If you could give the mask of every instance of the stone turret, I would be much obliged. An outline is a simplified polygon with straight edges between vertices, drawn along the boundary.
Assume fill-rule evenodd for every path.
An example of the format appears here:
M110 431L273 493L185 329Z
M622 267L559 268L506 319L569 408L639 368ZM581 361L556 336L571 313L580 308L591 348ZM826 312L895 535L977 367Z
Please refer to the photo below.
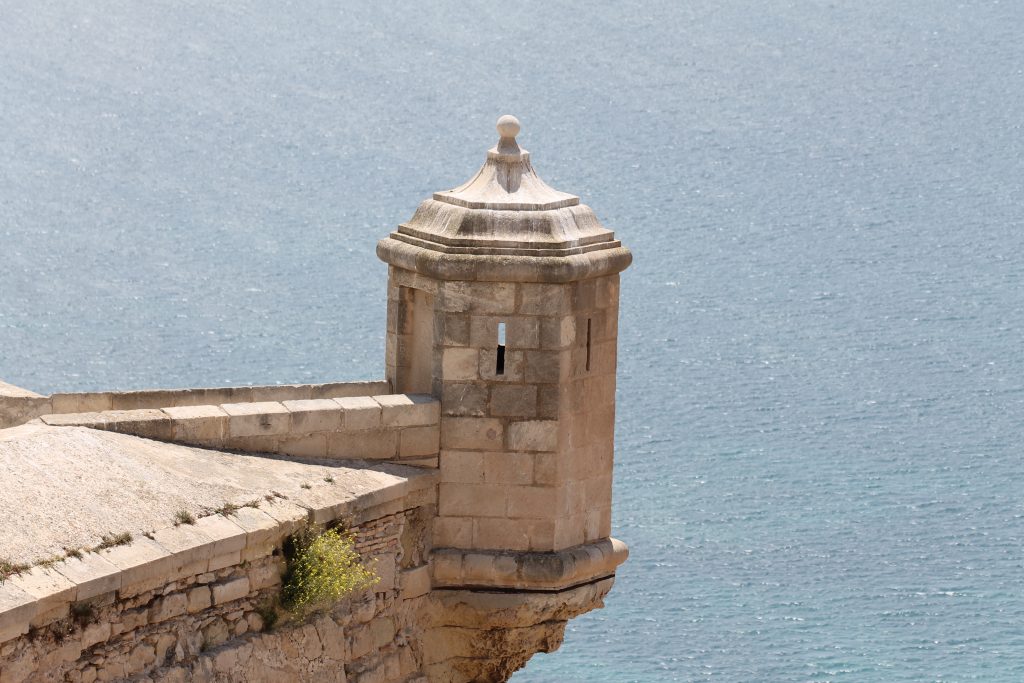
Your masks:
M430 393L441 401L441 479L433 539L434 586L482 591L490 588L555 591L608 578L626 555L625 546L610 538L619 274L631 263L631 254L576 196L550 188L535 172L528 152L518 146L519 121L504 115L498 122L499 143L488 151L484 165L467 183L423 201L412 218L378 244L377 255L389 265L386 372L396 391Z
M113 679L270 681L342 680L390 683L494 683L505 680L534 654L559 648L568 619L601 606L628 551L610 535L619 272L631 262L630 254L578 198L545 185L516 141L519 122L509 115L498 120L499 140L474 178L454 190L437 193L377 247L389 267L386 381L40 395L0 382L0 471L16 473L0 489L0 517L19 520L0 531L0 681ZM288 580L284 549L299 528L340 523L352 530L356 550L378 575L377 581L304 622L300 613L271 633L263 633ZM83 606L93 615L86 624L77 617ZM104 533L118 531L114 546Z
M459 549L554 551L609 538L611 498L619 272L630 264L631 254L576 196L552 189L533 170L529 153L517 145L518 120L504 115L497 124L500 138L473 179L453 190L436 193L420 205L413 218L378 244L378 255L390 265L386 374L398 391L431 393L441 399L442 425L440 516L435 528L435 545Z

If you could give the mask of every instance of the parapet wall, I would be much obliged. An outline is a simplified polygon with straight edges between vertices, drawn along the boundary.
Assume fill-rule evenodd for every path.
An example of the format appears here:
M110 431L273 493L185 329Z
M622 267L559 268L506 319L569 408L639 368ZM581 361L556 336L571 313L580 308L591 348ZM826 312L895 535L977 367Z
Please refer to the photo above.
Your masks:
M277 683L284 681L367 683L460 683L505 680L537 652L551 652L560 646L567 620L600 606L613 582L614 566L624 559L624 548L615 541L561 553L479 553L433 549L431 527L436 514L438 472L379 464L378 488L354 499L343 483L317 486L284 500L273 495L257 504L160 529L124 544L37 567L0 582L0 682L5 683L124 681L156 683ZM327 611L304 618L287 615L275 626L268 609L281 589L284 539L304 524L329 524L338 520L356 533L356 549L381 578L374 587L345 599ZM473 584L494 584L493 577L505 577L504 586L482 588Z
M347 397L380 395L389 393L391 389L388 381L340 382L336 383L181 389L164 389L116 392L57 393L46 396L0 381L0 429L17 425L47 414L55 414L223 404Z
M320 681L383 682L416 681L424 667L421 612L429 590L429 524L436 502L435 476L424 474L397 482L355 500L321 491L296 500L273 499L254 508L244 507L228 515L215 514L187 524L162 529L126 544L17 574L0 585L0 680L4 682L140 680L179 683L190 681ZM375 586L306 621L285 622L272 631L268 609L280 587L283 566L282 543L287 536L306 523L327 523L342 519L355 533L357 550L381 578Z
M430 396L399 394L200 405L44 415L39 419L51 426L80 426L211 448L325 459L383 460L436 469L439 449L439 402Z

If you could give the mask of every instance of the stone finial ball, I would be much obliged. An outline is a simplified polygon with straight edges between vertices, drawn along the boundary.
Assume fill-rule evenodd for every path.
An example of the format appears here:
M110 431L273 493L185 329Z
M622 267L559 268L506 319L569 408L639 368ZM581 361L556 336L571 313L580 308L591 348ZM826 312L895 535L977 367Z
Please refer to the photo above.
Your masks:
M499 135L503 138L515 138L520 131L520 124L517 118L511 115L503 115L498 120L496 126Z

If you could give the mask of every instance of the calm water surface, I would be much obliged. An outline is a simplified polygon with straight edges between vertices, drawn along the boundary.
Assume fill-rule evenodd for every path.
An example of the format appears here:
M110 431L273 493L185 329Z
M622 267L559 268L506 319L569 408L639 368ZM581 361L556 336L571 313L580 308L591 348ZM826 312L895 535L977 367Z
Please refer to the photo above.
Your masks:
M374 243L433 191L460 184L479 167L499 114L512 111L523 120L522 142L549 183L582 196L637 254L623 284L614 532L633 550L604 609L572 622L560 653L536 658L514 680L524 683L572 681L1024 681L1024 263L1024 5L1015 1L840 0L643 2L406 3L252 2L0 2L0 378L42 391L360 379L382 376L385 268L374 256Z

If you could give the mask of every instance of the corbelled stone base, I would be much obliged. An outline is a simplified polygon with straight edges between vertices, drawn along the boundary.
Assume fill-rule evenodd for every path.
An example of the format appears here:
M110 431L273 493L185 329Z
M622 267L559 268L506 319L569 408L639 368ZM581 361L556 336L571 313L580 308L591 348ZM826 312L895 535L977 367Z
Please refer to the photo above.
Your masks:
M537 652L553 652L561 646L567 620L603 606L603 598L611 589L615 578L609 577L592 583L557 592L493 592L462 590L435 590L430 594L431 614L424 619L428 625L424 634L425 671L431 683L497 683L505 681Z

